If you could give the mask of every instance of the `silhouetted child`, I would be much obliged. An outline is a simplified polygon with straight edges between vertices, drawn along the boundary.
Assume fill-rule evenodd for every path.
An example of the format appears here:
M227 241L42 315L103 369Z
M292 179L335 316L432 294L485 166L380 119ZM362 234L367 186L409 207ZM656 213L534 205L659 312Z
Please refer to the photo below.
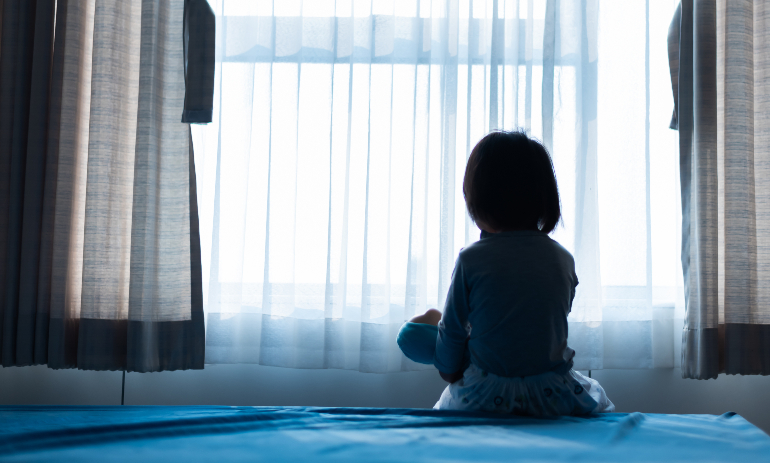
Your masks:
M611 412L615 408L598 382L572 370L575 351L568 347L568 318L578 282L572 255L548 236L560 221L560 200L551 158L543 145L520 132L493 132L484 137L474 148L467 163L463 188L468 213L482 231L480 240L462 250L457 259L443 314L434 309L411 319L399 332L398 343L406 356L417 362L434 364L448 384L434 408L441 409L488 411L536 416L580 415L595 412Z

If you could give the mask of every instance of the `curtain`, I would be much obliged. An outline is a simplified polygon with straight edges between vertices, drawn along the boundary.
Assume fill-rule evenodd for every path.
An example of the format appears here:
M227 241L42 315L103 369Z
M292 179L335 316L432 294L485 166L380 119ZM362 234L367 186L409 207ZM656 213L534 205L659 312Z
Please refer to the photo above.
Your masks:
M183 0L145 0L137 3L112 0L54 0L25 1L3 0L0 55L0 347L3 366L45 364L53 368L144 371L202 368L205 348L200 273L195 177L188 125L180 123L185 97L183 42Z
M442 310L457 251L478 239L479 231L466 214L461 187L466 160L475 143L491 129L521 129L542 140L552 153L565 216L554 237L575 255L580 282L570 318L569 344L577 351L576 369L674 367L675 319L683 317L682 277L677 253L680 243L678 192L677 133L668 129L672 102L666 50L666 32L676 3L668 0L641 0L601 3L596 0L374 0L264 1L211 0L218 20L213 124L193 128L200 206L207 363L250 363L297 368L338 368L380 373L424 368L405 359L395 343L397 330L405 320L434 306Z
M678 82L676 88L680 145L682 216L682 259L687 300L687 310L683 334L682 371L684 377L701 379L716 378L718 374L770 374L770 291L764 283L769 279L770 249L770 215L766 205L770 203L770 20L770 3L766 1L690 1L683 1L672 26L670 38L673 54L672 75Z

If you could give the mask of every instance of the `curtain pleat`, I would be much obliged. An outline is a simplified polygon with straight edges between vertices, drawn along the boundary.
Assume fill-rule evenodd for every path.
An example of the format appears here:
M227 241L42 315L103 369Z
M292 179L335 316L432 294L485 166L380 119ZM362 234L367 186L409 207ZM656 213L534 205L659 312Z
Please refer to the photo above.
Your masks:
M0 69L2 108L0 112L0 176L0 235L3 239L0 272L2 303L2 363L5 367L47 363L49 367L101 370L152 371L203 368L205 340L201 293L200 249L195 168L188 124L179 123L185 97L183 25L184 0L146 0L139 2L96 0L4 2Z
M543 36L542 81L542 140L545 146L549 151L553 151L553 124L554 102L554 77L556 57L560 55L560 50L558 50L557 32L559 28L557 26L557 19L559 16L559 0L549 0L546 5Z
M13 309L2 312L2 332L3 364L14 362L18 347L17 325L25 335L34 327L35 314L34 287L34 280L25 279L21 288L21 272L23 267L27 274L34 269L37 248L24 238L25 231L35 234L37 230L23 230L24 225L35 227L35 219L39 220L39 197L32 197L28 209L32 216L25 221L25 157L28 141L27 132L31 113L40 118L40 103L29 105L32 82L39 92L42 75L32 76L36 25L45 30L47 20L53 15L45 13L41 4L40 15L36 14L37 2L6 2L3 6L3 36L0 60L0 138L2 157L0 169L0 182L2 186L0 209L5 220L0 226L3 230L2 240L4 251L1 255L3 271L0 276L6 283L3 287L0 302ZM43 154L39 146L33 146L32 161L29 169L36 169L40 166L39 157ZM32 353L24 345L21 354L24 362L29 362ZM33 182L28 191L33 195L38 192L40 186ZM33 129L40 133L40 128L33 125ZM52 34L49 30L49 41Z
M579 11L586 16L580 19L580 37L576 75L576 85L579 96L576 109L579 134L576 145L575 160L574 241L576 272L579 276L580 295L573 303L570 326L570 346L583 353L584 369L601 369L605 364L604 327L596 322L603 319L602 301L603 293L601 274L598 156L598 65L599 60L597 31L589 26L598 23L598 2L594 0L581 0ZM634 365L626 359L620 359L619 365ZM618 351L612 345L608 345L608 352Z
M49 137L51 149L58 152L58 171L55 195L49 338L48 365L53 368L77 368L83 262L85 203L91 92L91 79L95 1L67 0L67 4L59 4L57 15L64 21L57 21L57 31L60 24L63 33L57 33L54 54L62 61L61 80L61 114L59 127L50 126Z
M137 134L140 60L141 14L142 3L136 2L105 2L96 0L94 12L93 48L91 79L91 97L86 178L82 282L78 347L78 364L87 369L109 369L110 364L122 370L126 356L126 321L129 316L129 291L132 238L133 189Z
M38 274L38 288L35 342L35 364L46 364L49 359L49 334L54 284L52 280L53 272L57 192L59 169L59 128L62 122L62 115L64 56L62 52L67 25L68 0L57 0L53 49L51 67L50 98L48 111L47 132L42 135L46 141L45 179L40 244L40 260Z
M23 215L21 249L21 263L19 271L19 288L18 305L20 314L16 329L17 342L16 359L17 364L26 365L34 364L46 350L45 342L28 342L29 338L37 340L38 333L44 333L47 327L45 314L38 316L40 305L37 300L40 292L38 275L47 269L40 266L43 261L41 252L47 250L43 247L48 241L48 235L44 238L42 232L46 209L45 190L52 188L46 184L52 180L52 173L47 168L46 138L49 119L51 76L51 59L54 35L55 11L55 0L37 1L36 8L31 71L29 76L30 84L28 121L23 202Z

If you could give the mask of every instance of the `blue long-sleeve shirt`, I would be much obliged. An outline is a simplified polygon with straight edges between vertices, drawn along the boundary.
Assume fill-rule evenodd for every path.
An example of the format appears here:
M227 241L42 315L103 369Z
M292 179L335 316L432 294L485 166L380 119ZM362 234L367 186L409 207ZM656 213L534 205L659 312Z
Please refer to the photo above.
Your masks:
M505 377L529 376L551 371L567 372L571 367L575 352L567 346L568 330L567 317L570 311L578 282L572 255L546 234L538 231L514 231L492 234L483 232L481 239L461 251L457 259L442 318L439 324L434 364L440 371L450 374L460 370L467 345L472 363L483 370Z

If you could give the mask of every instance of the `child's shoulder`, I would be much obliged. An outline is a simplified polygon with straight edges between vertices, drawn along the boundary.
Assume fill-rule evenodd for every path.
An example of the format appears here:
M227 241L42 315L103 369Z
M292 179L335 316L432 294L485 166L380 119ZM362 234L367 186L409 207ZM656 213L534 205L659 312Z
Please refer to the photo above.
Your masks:
M460 249L458 257L461 259L466 258L485 252L490 248L488 239L481 239Z
M550 246L551 246L558 251L556 252L558 252L572 260L574 260L572 255L570 251L568 250L557 241L549 237L547 237L549 242L550 242Z

